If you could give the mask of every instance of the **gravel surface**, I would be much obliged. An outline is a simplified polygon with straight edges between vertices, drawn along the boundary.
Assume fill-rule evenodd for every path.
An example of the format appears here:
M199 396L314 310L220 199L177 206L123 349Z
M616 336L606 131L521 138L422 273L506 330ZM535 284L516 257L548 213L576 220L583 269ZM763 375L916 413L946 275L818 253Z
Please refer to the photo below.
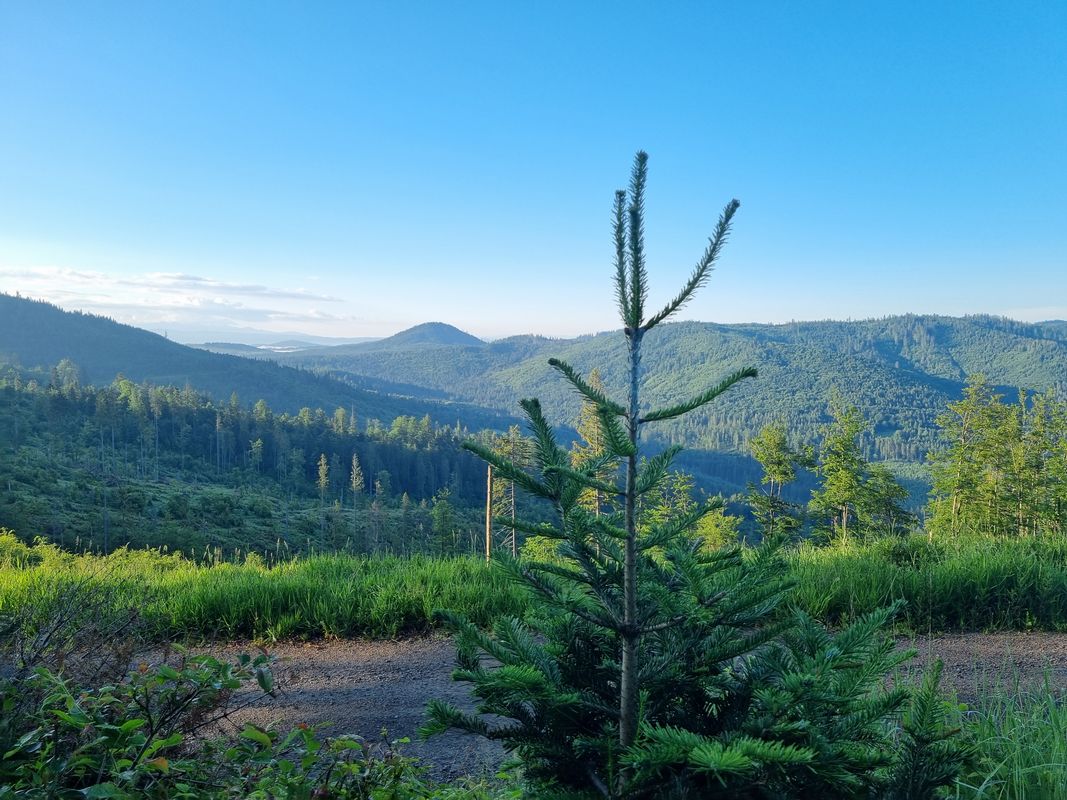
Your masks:
M1011 632L987 634L934 634L901 641L901 646L913 647L920 652L912 664L921 667L940 657L944 663L942 687L956 690L962 699L970 701L995 688L1011 690L1016 686L1023 689L1042 688L1047 677L1051 688L1058 691L1067 691L1067 634L1039 632L1026 633Z
M450 638L407 638L399 641L338 640L303 643L280 643L266 649L279 660L274 669L279 697L265 698L231 716L230 722L238 727L249 721L264 727L272 724L285 730L299 723L312 724L331 723L325 734L355 733L369 740L380 740L383 729L390 740L409 736L411 742L400 749L403 754L418 758L436 779L445 780L464 775L493 774L505 756L501 747L480 737L450 731L422 742L416 732L424 722L426 702L437 697L467 710L474 710L466 686L450 680L455 664L455 650ZM223 653L257 652L255 645L230 644Z
M332 723L329 733L355 733L373 741L386 728L389 738L411 737L411 743L403 748L403 753L420 759L438 780L494 772L504 755L500 747L474 736L450 732L421 742L415 733L423 721L426 702L439 697L471 710L472 706L465 686L450 679L454 663L454 647L448 638L412 638L398 641L335 641L278 644L267 649L280 660L275 670L282 693L277 699L265 699L236 714L231 721L238 726L249 720L261 726L273 724L285 728L300 723ZM1067 634L1040 633L934 635L900 640L900 646L917 648L920 654L910 665L918 670L938 656L945 662L942 687L956 690L963 701L971 701L995 685L1040 687L1047 674L1054 688L1067 689ZM240 643L227 645L223 653L253 652L258 648Z

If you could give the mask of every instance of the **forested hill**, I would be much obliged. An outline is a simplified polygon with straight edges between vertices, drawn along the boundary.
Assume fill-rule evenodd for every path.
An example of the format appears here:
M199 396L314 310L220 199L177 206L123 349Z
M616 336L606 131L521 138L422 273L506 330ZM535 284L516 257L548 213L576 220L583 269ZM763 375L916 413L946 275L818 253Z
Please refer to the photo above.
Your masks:
M181 387L189 385L223 402L236 393L244 406L262 399L278 411L298 412L302 407L321 408L330 413L336 408L354 409L364 419L377 418L387 423L399 416L422 416L429 413L433 419L450 424L460 420L471 428L507 426L509 417L465 404L396 396L380 391L372 391L300 368L210 352L171 341L162 336L97 316L63 310L51 304L0 294L0 363L17 364L27 368L51 368L66 358L78 368L80 382L103 386L111 383L119 373L134 381Z
M934 420L949 401L958 398L968 374L983 373L1004 392L1067 390L1067 325L1061 322L1026 324L989 316L954 317L906 315L875 320L808 322L779 325L725 325L691 322L664 325L646 339L646 397L655 405L676 401L701 391L741 365L757 366L761 376L734 390L706 410L662 431L663 437L706 449L740 449L754 431L771 421L783 420L794 436L812 441L825 418L828 398L835 387L860 408L874 428L866 447L874 458L919 460L934 441ZM538 396L556 421L571 424L577 416L578 400L564 382L553 375L546 362L550 356L562 358L584 371L599 367L610 391L621 395L625 341L617 331L565 341L523 335L485 344L477 340L455 344L411 342L410 346L322 348L279 357L287 363L333 370L434 396L443 396L510 411L519 397Z
M467 346L482 347L485 343L481 340L453 326L438 322L420 324L383 339L324 349L342 349L353 352L392 351L423 347L463 347Z

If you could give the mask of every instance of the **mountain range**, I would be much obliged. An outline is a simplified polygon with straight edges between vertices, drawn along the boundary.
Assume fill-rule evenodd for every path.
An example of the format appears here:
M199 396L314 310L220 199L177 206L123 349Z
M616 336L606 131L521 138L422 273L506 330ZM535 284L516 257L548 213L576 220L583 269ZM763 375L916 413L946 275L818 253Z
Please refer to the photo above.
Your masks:
M755 366L759 372L706 409L679 422L667 423L651 434L661 442L678 442L699 450L743 452L749 437L766 423L781 421L798 441L816 441L834 390L859 407L871 426L864 443L871 458L918 463L936 442L936 416L960 394L969 374L982 373L1011 399L1021 390L1067 392L1067 322L1028 323L987 316L904 315L870 320L728 325L702 322L669 323L651 332L646 340L644 398L653 406L677 402L700 392L740 366ZM621 397L625 342L619 331L561 340L529 335L486 342L443 322L426 323L381 340L317 347L301 340L271 349L245 347L241 357L184 346L139 329L22 298L0 295L0 359L28 366L49 367L66 357L77 364L87 382L110 382L119 371L132 379L191 386L225 400L235 391L246 405L261 397L276 409L355 407L363 419L429 414L438 421L499 429L515 421L519 397L539 396L551 420L565 428L576 424L580 399L547 364L548 357L562 358L586 373L597 367L610 394Z
M917 462L935 442L935 420L949 402L959 397L969 375L981 372L1005 394L1067 390L1067 325L1059 321L1029 324L991 316L958 317L907 315L870 320L730 325L699 322L667 323L646 338L644 396L654 406L678 402L707 388L740 366L756 366L760 376L739 386L709 408L658 431L658 438L708 450L741 450L750 435L769 422L782 421L796 438L812 441L827 418L828 401L835 389L860 408L871 425L866 445L872 457ZM573 425L581 403L576 395L547 365L548 357L559 357L585 372L597 367L610 393L619 398L623 392L624 337L617 331L565 340L523 335L486 343L449 325L430 323L372 343L309 349L271 356L281 363L324 371L413 396L466 402L505 412L514 411L517 398L537 395L554 421Z
M400 415L425 416L449 425L459 421L473 429L506 426L514 418L491 410L441 397L434 400L381 392L320 372L313 372L299 365L283 365L264 360L217 353L175 342L160 335L94 315L66 311L52 304L0 293L0 365L47 370L66 358L78 367L81 382L106 386L120 373L133 381L182 387L188 385L221 401L235 394L245 406L263 398L273 410L295 413L304 407L323 408L328 414L336 408L356 408L363 419L375 418L388 422ZM273 357L277 353L249 348Z

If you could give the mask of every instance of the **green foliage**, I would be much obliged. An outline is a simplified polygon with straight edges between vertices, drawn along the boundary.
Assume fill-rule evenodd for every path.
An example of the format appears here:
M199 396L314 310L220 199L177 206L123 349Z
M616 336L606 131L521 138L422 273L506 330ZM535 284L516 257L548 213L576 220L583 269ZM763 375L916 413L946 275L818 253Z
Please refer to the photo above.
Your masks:
M1063 387L1067 366L1067 334L1051 325L1032 325L986 316L956 318L926 315L906 315L861 321L796 322L785 325L724 325L706 322L663 323L646 345L647 379L643 392L651 407L670 406L699 393L720 376L750 364L758 367L763 381L736 386L729 409L709 408L663 424L653 437L694 448L743 452L747 441L769 423L782 422L796 440L814 441L826 419L826 398L834 384L859 406L872 428L861 440L864 458L919 463L938 442L936 419L948 402L958 399L969 373L984 372L993 385L1041 392ZM538 395L551 418L570 421L578 415L582 399L567 381L552 382L547 357L554 356L582 374L598 366L605 377L605 391L618 397L625 389L625 346L616 332L567 340L522 335L488 343L472 342L443 347L406 346L379 353L362 346L317 350L279 356L288 363L328 368L357 380L374 380L429 397L446 396L505 411L512 409L515 397ZM759 480L753 464L733 464L717 476L737 488Z
M1067 710L1061 690L1055 686L1047 674L1044 685L1036 689L1023 689L1013 684L984 686L973 705L955 704L951 707L954 723L962 729L964 737L974 752L974 756L961 775L951 796L960 800L1055 800L1062 797L1067 781Z
M437 608L458 608L484 626L502 614L520 613L525 601L521 593L477 559L363 558L347 555L320 556L268 566L254 558L241 563L198 564L178 556L155 552L119 551L107 557L61 555L42 545L30 548L30 567L0 566L0 618L25 609L44 624L59 605L69 605L70 592L78 587L107 588L106 602L94 612L101 616L134 605L149 636L165 638L251 638L270 640L293 637L393 636L427 631L435 626L434 613ZM0 549L13 538L0 536Z
M217 707L225 694L232 692L249 679L256 678L267 692L271 679L266 657L244 657L234 665L206 656L190 656L176 667L165 664L152 671L145 665L117 684L94 688L76 687L64 678L40 667L21 689L40 696L40 704L28 721L33 726L5 750L2 781L15 790L32 788L42 796L75 796L80 789L88 797L167 796L161 784L172 773L169 759L201 720Z
M27 624L40 631L58 603L90 610L100 622L129 601L139 607L141 623L154 635L179 638L250 637L267 640L295 636L389 636L432 629L435 608L453 608L485 627L502 615L524 615L527 601L515 585L477 559L380 558L366 559L344 555L320 556L272 566L251 557L239 563L199 564L172 554L120 550L108 558L67 555L46 544L27 546L9 534L0 536L0 553L17 552L19 560L0 566L0 617L24 611ZM905 601L897 621L911 631L1067 629L1067 546L1055 539L960 538L948 543L914 535L829 548L805 545L783 554L793 601L818 619L838 625L897 601ZM713 512L699 522L693 536L720 544L732 543L733 518ZM112 597L103 608L81 601L73 604L63 600L64 592L77 586L110 588ZM523 549L527 560L553 563L559 539L531 538Z
M883 679L912 654L895 650L893 642L880 633L892 612L889 608L864 616L832 637L809 616L799 612L784 629L782 637L759 656L749 655L737 668L750 674L727 677L708 709L716 720L708 727L722 731L724 717L734 729L728 736L712 737L669 727L653 728L645 734L646 742L629 758L670 787L671 771L663 769L663 762L697 772L704 781L679 784L678 791L689 791L692 796L754 797L846 797L933 798L940 787L950 784L960 768L964 750L946 727L937 688L939 669L928 675L922 689L910 694L910 705L899 733L891 721L909 700L908 688L885 689Z
M917 797L935 797L940 788L953 783L964 768L970 766L974 752L971 746L957 736L959 729L948 727L951 704L946 701L939 690L939 683L944 665L939 659L924 675L921 687L913 693L909 707L903 718L901 735L897 746L899 754L889 780L893 790L887 795L894 800L906 800Z
M0 527L0 568L25 568L41 561L41 555L33 548L18 539L12 530Z
M1067 543L1057 537L1014 539L986 537L961 537L931 541L919 534L826 548L804 545L788 555L789 571L796 584L795 601L812 615L834 626L893 602L904 601L900 622L912 631L1058 630L1067 630Z
M951 404L937 420L945 447L930 455L933 483L929 529L934 536L981 533L1023 535L1063 533L1067 519L1067 402L1048 395L1028 396L1023 392L1015 405L1006 405L982 375L975 375L969 382L962 399Z
M174 665L165 663L152 668L145 664L116 683L95 687L76 686L67 679L43 668L20 687L0 682L0 706L10 713L15 691L38 694L40 704L15 720L7 714L0 735L18 732L17 739L0 743L0 798L186 798L190 800L222 800L233 797L300 800L325 797L354 800L504 797L504 793L483 785L440 787L426 780L416 762L399 754L396 744L371 744L355 736L322 737L318 730L301 725L286 734L248 724L232 739L204 739L196 733L225 716L221 703L227 696L250 683L269 693L273 682L268 656L241 656L233 664L202 655L184 656Z
M530 472L481 446L470 447L508 477L552 506L555 520L536 529L558 543L553 560L542 562L498 558L499 569L534 593L527 619L502 618L489 633L457 613L444 616L457 634L457 680L469 683L479 703L474 715L437 700L429 705L425 736L456 728L496 740L517 754L534 794L575 797L899 797L910 789L916 799L931 797L955 775L956 763L927 764L925 757L946 756L953 745L940 717L923 709L935 692L936 676L914 697L913 712L902 732L896 720L912 694L905 687L885 687L885 674L907 659L883 632L895 608L884 608L860 617L834 636L804 612L784 613L788 582L779 547L771 541L747 552L737 545L710 551L692 530L719 503L694 504L684 476L668 471L675 449L639 463L639 429L643 424L671 419L702 406L756 371L742 368L711 390L657 412L643 412L639 395L644 335L682 306L704 281L728 233L737 202L728 205L705 254L681 293L661 312L646 320L647 280L644 255L643 202L648 156L637 154L629 191L615 194L615 292L626 340L626 404L613 401L563 361L551 363L595 410L606 458L571 460L557 442L537 400L522 400L534 442ZM580 502L589 488L618 496L623 513L602 516ZM622 467L626 482L608 484L601 476Z
M459 447L468 432L460 427L434 425L430 418L397 417L388 429L372 419L366 431L354 430L351 413L339 408L331 418L320 410L304 409L298 414L274 413L260 400L249 413L236 404L218 404L192 390L138 384L121 377L108 387L26 383L0 367L0 525L32 531L73 550L106 550L123 545L165 547L199 554L207 547L266 553L278 544L290 551L335 550L403 552L428 552L432 547L428 502L442 489L450 491L462 530L478 525L474 519L481 497L481 466ZM363 492L376 486L377 514L369 514ZM473 544L466 536L450 552L470 552ZM405 492L412 507L401 509ZM364 472L376 479L367 487Z
M901 505L908 495L884 465L871 465L863 458L858 440L867 424L857 408L846 403L840 393L835 391L831 400L831 423L825 427L816 465L820 486L813 494L809 505L813 513L829 521L829 529L823 528L827 537L845 543L857 532L863 535L905 531L911 518Z

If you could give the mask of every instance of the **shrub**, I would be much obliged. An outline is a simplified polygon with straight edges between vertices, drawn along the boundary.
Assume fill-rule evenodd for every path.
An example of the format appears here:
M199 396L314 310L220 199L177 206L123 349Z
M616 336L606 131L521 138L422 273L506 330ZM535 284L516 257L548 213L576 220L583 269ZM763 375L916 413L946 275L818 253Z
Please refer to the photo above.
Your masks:
M424 770L397 750L397 742L369 743L354 735L325 738L314 728L299 726L285 734L246 724L236 739L199 739L194 733L214 723L227 712L226 697L253 679L264 692L273 690L268 658L243 656L231 664L203 654L184 658L177 665L143 666L119 682L94 688L77 688L70 681L41 667L30 680L42 699L38 708L19 718L24 732L6 747L0 765L0 798L178 798L216 800L227 798L329 798L363 800L374 798L485 797L498 794L487 786L440 790L424 778ZM0 684L0 705L8 716L15 686Z

